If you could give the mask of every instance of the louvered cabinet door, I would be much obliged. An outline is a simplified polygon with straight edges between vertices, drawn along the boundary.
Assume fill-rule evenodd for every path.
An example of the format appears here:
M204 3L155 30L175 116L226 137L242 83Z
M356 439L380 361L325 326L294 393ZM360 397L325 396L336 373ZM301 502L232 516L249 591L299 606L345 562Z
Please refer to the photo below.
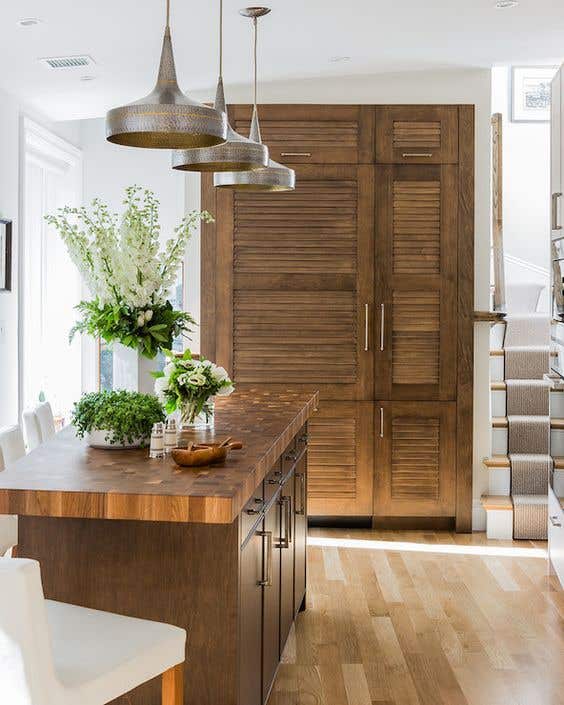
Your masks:
M371 399L373 385L373 332L370 318L373 310L373 169L369 166L303 166L298 168L297 189L290 193L217 192L217 263L215 295L216 359L231 371L239 388L266 384L279 388L294 387L319 390L324 399Z
M375 161L379 163L420 163L425 164L458 163L458 108L454 106L376 106L375 127L376 138Z
M349 105L283 105L270 104L259 106L262 140L268 145L271 158L281 163L298 164L344 164L371 163L373 159L373 133L374 111L372 106ZM230 108L230 121L235 130L245 135L249 134L252 106L234 106Z
M442 517L455 516L456 466L456 404L451 402L387 402L375 403L376 441L374 507L374 517L413 517L417 516Z
M368 516L372 515L373 495L373 402L321 402L319 411L308 422L308 516Z
M389 166L378 169L376 185L376 290L375 299L376 319L373 326L377 329L375 399L424 399L451 400L456 398L457 311L457 212L458 194L456 165L436 166Z

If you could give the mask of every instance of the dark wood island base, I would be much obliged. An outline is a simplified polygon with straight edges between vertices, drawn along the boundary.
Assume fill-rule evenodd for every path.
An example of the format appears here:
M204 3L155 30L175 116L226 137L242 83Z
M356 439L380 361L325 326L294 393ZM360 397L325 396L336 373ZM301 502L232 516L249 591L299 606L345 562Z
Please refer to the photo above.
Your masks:
M178 514L169 522L141 515L146 511L146 496L136 504L143 510L138 518L90 518L90 501L81 502L75 487L78 473L91 474L81 488L90 495L97 480L105 494L124 493L136 484L133 478L128 489L125 478L141 465L140 451L130 454L114 450L120 469L114 469L114 483L108 481L108 468L92 462L110 455L81 446L84 468L71 467L55 471L59 479L65 474L68 488L58 487L59 493L77 493L71 506L68 495L56 502L55 488L39 488L34 460L44 462L57 456L57 443L71 443L63 437L43 446L43 458L32 454L0 475L0 513L18 511L21 520L18 555L40 560L45 597L93 608L175 624L187 630L185 701L187 705L259 705L266 702L294 616L305 607L307 508L307 420L317 405L317 395L268 395L268 405L245 404L245 394L221 404L213 433L206 432L206 438L238 434L246 448L223 465L192 472L191 497L201 497L205 486L208 498L232 499L232 521L193 521ZM146 461L146 450L143 463L159 469L159 480L146 481L143 490L163 498L174 496L187 474L171 468L172 461ZM160 684L157 678L114 702L120 705L157 705L160 701ZM258 478L253 491L243 498L249 475ZM133 502L122 513L131 514ZM237 420L245 429L236 432Z

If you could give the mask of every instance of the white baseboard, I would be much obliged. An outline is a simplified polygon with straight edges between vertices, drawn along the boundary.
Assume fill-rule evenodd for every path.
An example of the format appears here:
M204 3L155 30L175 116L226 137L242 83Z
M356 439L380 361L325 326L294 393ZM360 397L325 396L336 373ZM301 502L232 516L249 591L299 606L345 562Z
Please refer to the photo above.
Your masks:
M472 509L472 530L478 532L482 532L486 531L486 512L481 503L481 499L474 499Z

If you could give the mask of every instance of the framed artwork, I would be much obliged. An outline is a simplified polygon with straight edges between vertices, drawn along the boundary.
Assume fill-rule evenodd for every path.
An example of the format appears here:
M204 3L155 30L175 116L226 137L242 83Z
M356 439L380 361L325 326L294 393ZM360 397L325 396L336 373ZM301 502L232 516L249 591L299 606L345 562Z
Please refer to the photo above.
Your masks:
M512 122L541 122L550 120L551 94L551 81L557 70L556 66L513 67L512 74Z
M10 291L12 284L12 221L0 219L0 291Z

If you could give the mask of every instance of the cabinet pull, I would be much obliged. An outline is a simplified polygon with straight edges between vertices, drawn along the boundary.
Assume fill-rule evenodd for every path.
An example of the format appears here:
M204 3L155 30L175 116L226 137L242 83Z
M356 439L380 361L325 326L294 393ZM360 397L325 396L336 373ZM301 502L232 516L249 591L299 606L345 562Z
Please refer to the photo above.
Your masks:
M365 320L364 341L364 350L369 352L369 304L365 303L364 307L365 311Z
M284 537L281 537L280 548L286 549L289 548L292 541L292 529L291 525L292 513L292 500L291 496L281 496L280 502L284 509Z
M385 337L385 305L383 302L381 305L381 310L380 333L380 351L384 351Z
M281 152L281 156L284 157L289 157L293 156L298 157L310 157L312 156L310 152Z
M262 579L257 582L258 585L267 587L272 586L272 571L273 549L273 537L271 531L261 531L256 533L263 538L263 547L264 545L264 539L267 538L266 556L263 565ZM266 578L264 574L265 566L266 568Z
M268 483L272 485L280 484L280 479L272 479L275 478L281 478L282 474L282 472L280 471L276 471L272 473L273 477L268 480Z
M384 439L384 412L383 407L380 407L380 437Z
M553 526L557 528L561 528L562 526L561 522L558 521L558 516L550 516L550 520Z
M402 156L404 158L410 158L408 157L417 158L430 158L434 155L431 153L403 153Z
M299 510L298 507L298 503L296 498L295 505L295 515L305 515L305 473L296 473L295 477L299 480L300 489L299 498L300 496Z
M552 193L552 230L562 230L562 226L558 224L558 199L562 196L562 192Z

